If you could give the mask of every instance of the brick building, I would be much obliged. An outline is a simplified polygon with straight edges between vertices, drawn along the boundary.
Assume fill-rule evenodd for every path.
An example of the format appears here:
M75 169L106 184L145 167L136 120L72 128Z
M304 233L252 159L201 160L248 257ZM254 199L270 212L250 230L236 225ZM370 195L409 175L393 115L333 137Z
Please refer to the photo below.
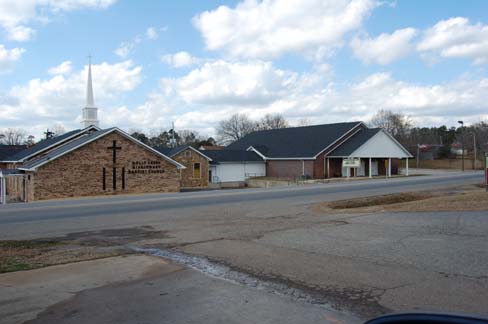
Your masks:
M158 151L170 157L185 167L181 172L181 188L204 188L208 187L211 176L209 173L209 164L212 159L198 150L189 145L186 145L174 148L157 148Z
M175 192L180 190L181 172L184 166L139 141L116 127L104 130L80 131L78 136L48 149L39 151L23 161L9 161L9 170L16 170L17 174L24 174L26 201L60 198L88 196L138 193L163 192ZM7 189L13 196L15 188L11 185Z
M226 149L231 150L246 150L256 152L266 163L266 176L284 178L313 178L317 179L347 176L376 176L381 175L390 176L398 173L398 160L412 157L410 153L390 135L380 128L368 128L363 122L350 122L348 123L340 123L288 128L260 131L256 131L229 145Z

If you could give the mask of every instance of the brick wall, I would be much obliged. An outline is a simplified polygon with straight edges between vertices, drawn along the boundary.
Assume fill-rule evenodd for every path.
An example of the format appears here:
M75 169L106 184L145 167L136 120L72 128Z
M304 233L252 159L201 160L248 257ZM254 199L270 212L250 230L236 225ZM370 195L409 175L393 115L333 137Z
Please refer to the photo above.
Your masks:
M268 160L266 163L266 174L268 177L287 178L295 178L303 176L303 167L305 170L305 175L308 175L309 177L313 177L314 171L314 165L313 160L305 160L303 165L301 160Z
M172 192L179 191L180 185L180 171L171 163L159 156L116 133L111 133L101 138L40 167L35 173L30 173L31 177L28 184L29 192L29 200L38 200L69 197L103 195L134 193L165 192ZM113 189L113 164L112 151L106 148L112 146L113 140L122 149L117 151L116 176L116 190ZM125 167L125 189L122 188L123 178L122 171ZM103 187L103 168L105 168L105 191Z
M325 170L324 166L325 162L324 154L320 154L313 162L314 165L313 176L316 179L321 179L325 178Z
M206 158L192 150L188 148L174 156L172 158L178 162L187 168L181 171L181 187L208 187L209 162ZM200 177L194 177L194 163L200 163Z

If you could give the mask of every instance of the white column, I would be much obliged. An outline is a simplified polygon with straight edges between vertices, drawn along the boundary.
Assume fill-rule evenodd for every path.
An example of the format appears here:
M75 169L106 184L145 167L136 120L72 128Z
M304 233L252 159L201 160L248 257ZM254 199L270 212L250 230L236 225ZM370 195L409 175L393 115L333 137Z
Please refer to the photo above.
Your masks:
M329 158L327 158L327 178L330 178L330 165Z
M388 161L388 177L391 177L391 158L389 158Z
M372 178L372 158L369 158L369 178Z
M409 159L407 156L406 161L406 176L409 176Z

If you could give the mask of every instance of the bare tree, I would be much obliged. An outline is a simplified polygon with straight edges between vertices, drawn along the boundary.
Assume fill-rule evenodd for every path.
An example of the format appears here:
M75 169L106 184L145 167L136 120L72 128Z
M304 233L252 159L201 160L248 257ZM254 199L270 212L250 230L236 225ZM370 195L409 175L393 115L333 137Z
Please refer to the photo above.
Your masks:
M35 145L35 136L31 135L29 135L24 143L26 145L29 147Z
M59 136L65 133L66 133L66 131L62 124L54 124L50 129L51 132L54 133L54 137Z
M281 114L267 114L258 122L257 129L260 130L267 130L285 128L289 127L288 123L285 119Z
M413 126L413 122L408 117L401 113L397 113L387 110L379 110L373 117L370 122L371 126L382 128L397 139L399 140L404 138L408 133Z
M255 122L249 119L246 115L242 114L235 114L228 119L221 121L217 129L217 133L221 142L225 143L229 143L233 141L236 141L255 130L257 126Z
M311 125L311 123L309 119L307 118L301 118L301 120L300 118L296 124L297 127L307 126Z
M23 144L26 138L26 131L22 129L18 128L9 128L0 132L0 136L1 142L2 143L6 145L19 145Z

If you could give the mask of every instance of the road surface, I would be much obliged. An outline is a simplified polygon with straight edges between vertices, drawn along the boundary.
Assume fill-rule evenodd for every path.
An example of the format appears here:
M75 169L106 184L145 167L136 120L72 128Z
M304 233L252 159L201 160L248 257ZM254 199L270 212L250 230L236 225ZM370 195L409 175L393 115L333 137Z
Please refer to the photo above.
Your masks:
M322 214L309 207L314 203L406 191L433 190L482 182L483 173L454 173L429 176L358 181L269 189L252 189L109 197L52 201L12 205L0 208L0 236L4 239L17 239L62 236L95 236L102 242L107 229L113 229L109 237L128 235L127 228L142 227L161 236L140 237L135 246L150 247L208 258L218 265L228 265L232 271L237 271L266 282L273 282L306 292L335 309L364 319L391 311L412 311L421 310L480 313L488 316L488 277L485 270L488 259L488 221L486 211L469 212L343 214ZM118 319L130 318L130 308L121 307L127 299L151 300L145 310L146 320L157 318L157 304L150 298L152 289L136 284L115 289L105 288L85 292L65 304L54 307L51 315L45 313L38 321L71 317L78 319L102 302L120 312ZM184 318L189 321L218 322L223 319L217 311L210 315L193 302L210 303L214 308L218 301L218 290L212 290L213 281L191 276L171 289L182 289L195 280L200 280L201 294L197 299L183 299L173 305L183 312L193 310L202 316ZM269 297L269 307L259 310L264 318L279 311L278 300L270 301L276 297ZM228 300L242 300L232 294L233 288L227 287ZM72 315L78 306L85 307L80 315ZM249 310L244 306L235 310L245 315ZM161 278L156 287L166 286L165 279ZM110 302L109 296L117 296Z

